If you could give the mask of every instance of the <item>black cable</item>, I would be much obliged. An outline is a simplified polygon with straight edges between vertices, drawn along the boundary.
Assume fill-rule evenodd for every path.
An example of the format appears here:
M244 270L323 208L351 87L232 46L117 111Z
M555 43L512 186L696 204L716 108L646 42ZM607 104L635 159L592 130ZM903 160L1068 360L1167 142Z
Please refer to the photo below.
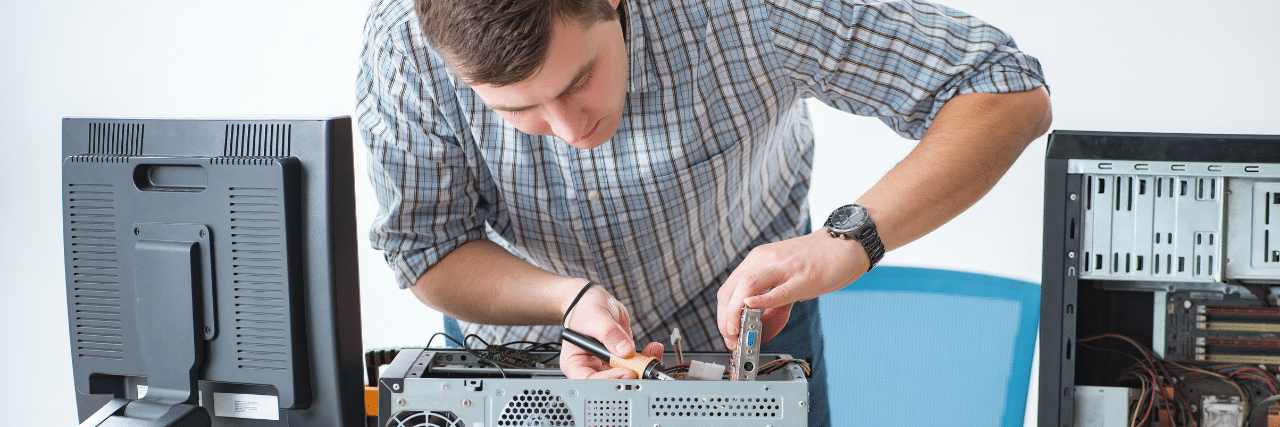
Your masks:
M562 328L567 320L567 319L572 310L592 285L597 285L594 281L589 280L582 288L576 296L572 301L566 310L561 322Z
M444 336L448 337L448 335L444 332L437 332L430 337L425 346L427 348L432 348L431 344L437 336L443 335Z
M460 342L455 338L446 334L443 335L449 340L460 345L462 349L473 355L478 359L489 363L498 368L501 375L505 380L507 377L505 371L501 365L468 347L468 345L464 342ZM471 334L465 338L475 337L482 342L485 341L477 335ZM436 333L440 335L444 333ZM434 338L433 334L432 338Z

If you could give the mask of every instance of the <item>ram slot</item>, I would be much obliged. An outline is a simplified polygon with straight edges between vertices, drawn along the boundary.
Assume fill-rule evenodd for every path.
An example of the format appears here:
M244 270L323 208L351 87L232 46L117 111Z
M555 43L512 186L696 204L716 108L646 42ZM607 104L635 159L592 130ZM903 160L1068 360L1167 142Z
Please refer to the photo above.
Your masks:
M1198 329L1209 331L1230 332L1280 333L1280 308L1272 307L1213 306L1199 306L1196 318L1196 324Z
M1204 337L1197 339L1196 354L1196 360L1214 363L1253 364L1280 364L1280 340L1274 339Z

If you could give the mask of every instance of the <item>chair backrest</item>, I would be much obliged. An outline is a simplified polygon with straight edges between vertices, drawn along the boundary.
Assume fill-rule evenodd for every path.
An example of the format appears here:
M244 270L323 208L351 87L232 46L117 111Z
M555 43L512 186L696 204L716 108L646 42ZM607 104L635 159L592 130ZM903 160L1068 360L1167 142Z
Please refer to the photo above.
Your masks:
M825 343L824 356L828 374L832 426L1022 426L1039 316L1040 286L1034 283L973 273L906 267L879 266L842 290L819 297Z

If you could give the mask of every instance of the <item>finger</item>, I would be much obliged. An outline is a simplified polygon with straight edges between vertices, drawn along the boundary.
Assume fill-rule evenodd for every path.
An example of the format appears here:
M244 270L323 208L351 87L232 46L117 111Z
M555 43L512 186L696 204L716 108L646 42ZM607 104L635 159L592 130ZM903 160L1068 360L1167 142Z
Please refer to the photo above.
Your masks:
M718 299L717 319L719 328L727 348L731 350L736 349L740 326L742 309L744 305L743 300L752 295L751 289L756 281L748 272L750 267L745 268L741 266L730 275L723 287L730 289Z
M570 351L562 351L561 360L561 370L568 378L575 379L584 379L601 371L609 369L602 360L592 355L576 350L581 353L577 353Z
M641 353L646 356L656 358L660 360L662 359L664 350L664 346L659 342L652 342L645 346Z
M787 304L782 306L766 310L762 315L761 319L762 325L762 335L761 344L767 342L780 333L785 327L789 319L789 315L793 304Z
M789 281L774 288L767 293L751 296L743 299L743 303L747 306L758 309L771 309L796 302L799 284L795 281Z
M599 341L614 355L620 357L630 357L635 351L635 345L632 339L629 327L629 317L621 303L603 291L595 292L589 292L591 300L587 305L580 303L580 307L574 310L575 314L569 322L574 330Z
M587 379L637 379L636 374L631 370L624 368L613 368L591 374Z
M626 328L615 319L610 319L614 322L605 322L599 325L600 331L596 337L603 344L616 356L624 358L629 357L635 353L635 346L629 329Z
M740 281L740 275L736 270L725 280L717 294L717 326L720 333L725 339L726 345L730 344L728 337L737 335L730 330L730 324L738 317L730 315L730 304L734 290ZM732 345L728 348L732 350Z
M742 309L748 306L745 301L749 298L757 295L775 285L776 281L771 278L748 274L743 276L726 303L726 307L718 313L718 317L724 319L724 324L722 328L722 334L728 348L732 350L736 348L740 334Z
M610 295L609 303L613 311L614 319L620 329L625 332L625 336L631 352L635 351L634 342L631 333L630 317L625 305Z

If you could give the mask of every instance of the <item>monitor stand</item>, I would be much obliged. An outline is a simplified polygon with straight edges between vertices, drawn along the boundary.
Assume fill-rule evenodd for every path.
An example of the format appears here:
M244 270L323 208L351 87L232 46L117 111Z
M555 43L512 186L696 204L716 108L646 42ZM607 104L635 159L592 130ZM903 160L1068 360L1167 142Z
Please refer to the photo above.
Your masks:
M167 404L159 401L121 399L117 398L111 401L79 425L83 427L207 427L212 425L208 412L201 406L186 404Z
M206 290L203 268L207 263L209 247L200 243L209 233L203 225L185 224L135 223L135 251L140 255L135 261L137 323L139 347L147 370L148 388L146 395L136 400L115 398L83 422L80 427L211 427L211 420L207 410L199 405L193 392L203 357L205 336L213 331L205 328L203 315Z

